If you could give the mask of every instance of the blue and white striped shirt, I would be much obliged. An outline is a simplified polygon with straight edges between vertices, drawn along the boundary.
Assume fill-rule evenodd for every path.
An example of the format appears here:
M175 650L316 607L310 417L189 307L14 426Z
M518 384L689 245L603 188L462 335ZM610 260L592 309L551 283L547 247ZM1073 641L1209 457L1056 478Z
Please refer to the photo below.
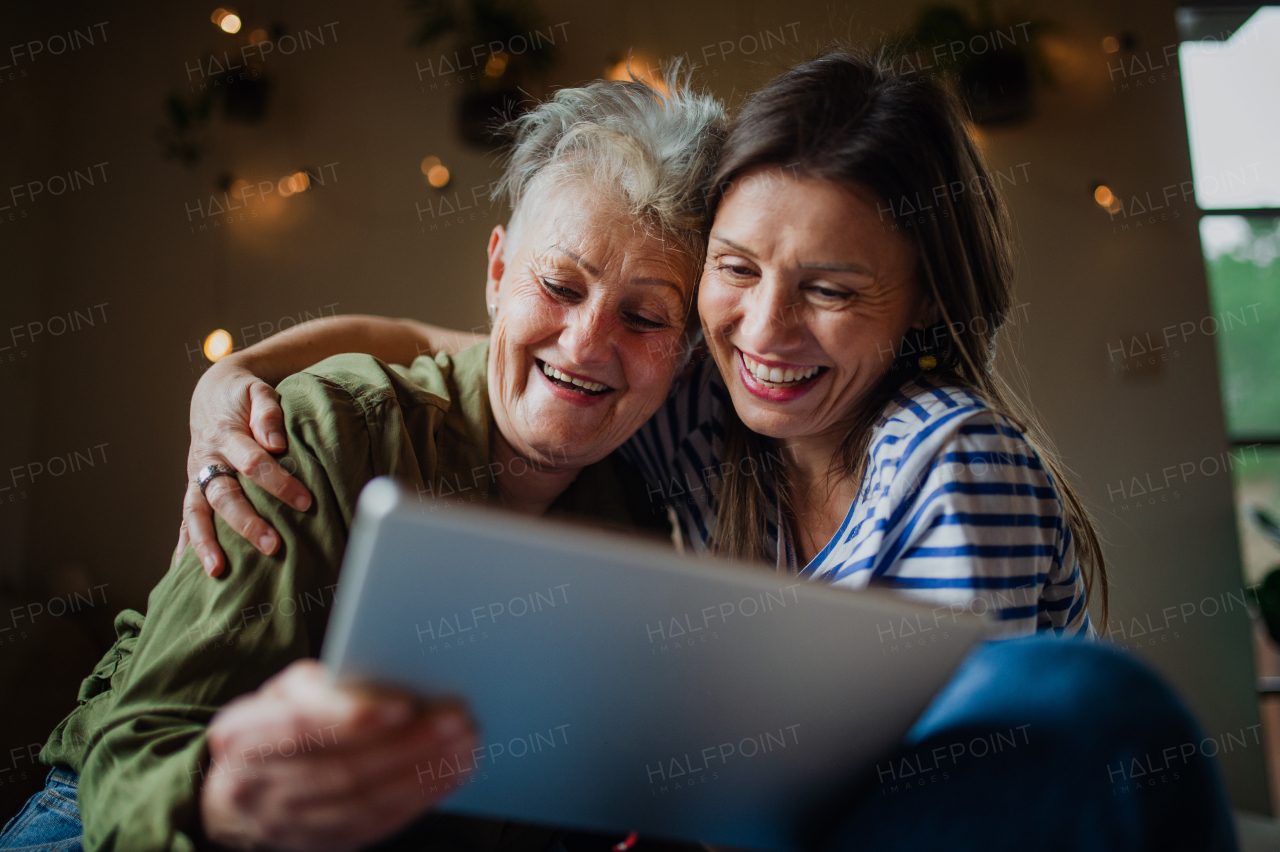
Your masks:
M1061 634L1090 633L1083 579L1061 499L1039 456L1018 430L974 395L957 387L936 386L923 379L906 386L889 402L874 429L862 485L837 533L807 566L797 566L785 524L778 527L775 511L767 527L769 557L781 568L811 579L851 588L874 586L892 589L914 599L994 618L1003 633L1012 635L1051 630ZM621 450L650 481L650 497L667 501L677 513L686 539L700 552L708 552L715 531L719 484L732 463L724 460L724 412L732 400L713 361L707 358ZM742 461L742 465L784 465L780 454Z

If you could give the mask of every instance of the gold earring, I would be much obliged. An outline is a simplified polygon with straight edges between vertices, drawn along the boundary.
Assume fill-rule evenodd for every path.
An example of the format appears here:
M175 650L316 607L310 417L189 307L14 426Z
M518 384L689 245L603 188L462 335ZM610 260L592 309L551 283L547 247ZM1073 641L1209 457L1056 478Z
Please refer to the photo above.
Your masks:
M937 365L937 361L935 357L931 355L922 355L917 362L920 369L927 371L934 369Z

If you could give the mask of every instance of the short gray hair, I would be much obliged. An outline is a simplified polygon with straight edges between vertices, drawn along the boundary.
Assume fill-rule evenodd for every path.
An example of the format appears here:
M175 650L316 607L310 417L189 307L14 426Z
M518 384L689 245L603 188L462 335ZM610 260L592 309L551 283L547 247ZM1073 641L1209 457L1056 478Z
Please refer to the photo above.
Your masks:
M581 87L563 89L507 125L512 140L503 177L494 196L505 196L513 212L509 231L517 228L523 205L535 188L569 179L585 179L594 189L608 193L626 209L670 240L699 267L705 254L706 234L710 224L707 191L725 133L726 120L723 106L713 96L693 91L677 66L671 66L666 76L669 95L644 83L596 81Z

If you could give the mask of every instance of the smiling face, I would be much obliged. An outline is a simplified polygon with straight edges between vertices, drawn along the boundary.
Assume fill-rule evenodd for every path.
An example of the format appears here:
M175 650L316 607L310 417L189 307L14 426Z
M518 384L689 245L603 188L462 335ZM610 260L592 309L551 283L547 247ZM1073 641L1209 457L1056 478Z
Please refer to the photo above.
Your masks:
M698 303L712 354L727 383L738 415L751 430L779 439L843 438L862 401L888 369L908 328L931 325L936 311L915 280L913 254L908 241L882 221L871 193L815 178L798 178L774 168L752 171L738 180L720 204L712 230Z
M663 403L683 354L683 331L696 273L690 258L674 252L603 193L577 181L546 188L525 203L521 224L510 237L498 226L490 239L487 302L497 308L489 355L489 390L495 421L501 436L517 454L546 465L574 467L596 462L627 440Z

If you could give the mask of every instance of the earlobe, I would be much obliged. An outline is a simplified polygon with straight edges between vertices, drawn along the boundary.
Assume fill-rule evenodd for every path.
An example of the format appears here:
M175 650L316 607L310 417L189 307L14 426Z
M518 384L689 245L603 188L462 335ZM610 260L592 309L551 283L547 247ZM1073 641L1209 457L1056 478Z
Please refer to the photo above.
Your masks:
M921 328L927 329L937 324L941 321L940 314L937 303L930 298L919 314L918 318Z

